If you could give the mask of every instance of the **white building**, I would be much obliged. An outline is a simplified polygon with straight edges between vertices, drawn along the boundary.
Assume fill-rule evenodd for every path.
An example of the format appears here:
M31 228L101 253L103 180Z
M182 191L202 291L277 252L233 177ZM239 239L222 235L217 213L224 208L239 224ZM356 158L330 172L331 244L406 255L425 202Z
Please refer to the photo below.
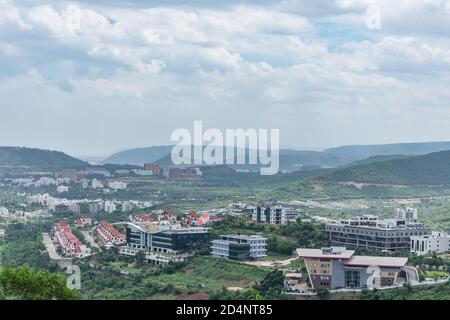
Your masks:
M0 207L0 217L8 217L9 215L9 211L8 209L4 207Z
M68 192L69 191L69 187L67 186L58 186L57 188L57 192L60 193Z
M114 213L112 212L116 211L116 204L110 201L105 201L103 204L103 210L108 213Z
M127 184L123 182L117 181L112 181L108 183L108 187L111 189L116 190L123 190L127 188Z
M253 211L252 217L252 221L257 223L278 224L286 224L286 212L284 208L280 205L269 205L267 206L257 206Z
M103 188L103 184L99 181L97 179L93 179L91 182L91 187L94 189Z
M430 253L443 253L450 252L450 235L440 232L432 232L432 235L414 236L410 236L411 242L411 252L420 255L424 255Z
M256 235L245 236L247 235L221 235L219 239L213 240L211 243L211 255L215 257L224 258L235 260L260 260L266 258L266 245L267 238Z
M395 217L396 219L407 220L417 220L418 214L417 215L417 210L416 208L404 207L402 208L396 208Z

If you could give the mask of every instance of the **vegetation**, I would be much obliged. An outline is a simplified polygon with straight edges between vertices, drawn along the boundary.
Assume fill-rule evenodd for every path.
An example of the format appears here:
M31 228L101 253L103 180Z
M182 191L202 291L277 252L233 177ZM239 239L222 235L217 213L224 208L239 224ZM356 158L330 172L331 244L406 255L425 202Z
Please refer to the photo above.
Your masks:
M330 181L352 181L387 184L428 185L450 185L450 151L443 151L424 155L406 158L383 161L358 165L336 170L323 176L322 179Z
M370 290L363 290L361 297L364 300L450 300L450 282L446 283L438 286L432 287L418 287L414 288L407 283L401 288L382 290L376 290L378 289Z
M0 147L0 166L23 166L41 168L77 168L89 166L89 164L85 162L69 156L61 152L55 151L36 149L32 148L10 147Z
M27 300L71 300L79 298L79 296L77 292L68 288L66 285L66 280L62 275L48 272L47 270L39 269L31 269L26 266L22 266L15 269L14 268L4 267L0 273L0 294L4 299Z

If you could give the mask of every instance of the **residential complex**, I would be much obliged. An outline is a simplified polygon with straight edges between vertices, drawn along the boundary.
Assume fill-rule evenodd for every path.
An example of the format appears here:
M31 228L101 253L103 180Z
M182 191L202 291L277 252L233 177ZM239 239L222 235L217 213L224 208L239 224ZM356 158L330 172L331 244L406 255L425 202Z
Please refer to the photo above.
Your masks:
M286 224L286 212L284 208L280 205L268 205L266 206L258 206L253 209L252 220L257 223L278 224Z
M363 288L372 284L377 284L382 287L391 286L400 283L400 279L399 274L406 277L407 272L404 271L408 259L403 257L356 256L354 250L348 250L344 247L326 247L328 248L317 249L301 248L296 250L299 258L304 260L311 286L314 289L328 289L332 290L346 288Z
M72 232L70 227L66 221L60 221L54 228L54 236L59 246L66 256L70 257L74 257L81 258L91 255L91 250L80 241Z
M411 246L410 251L418 255L424 255L430 253L445 253L450 252L450 235L446 233L438 232L432 232L432 235L415 236L411 237Z
M117 230L108 222L104 220L97 225L96 229L96 233L102 241L106 244L118 245L122 245L126 243L126 239L125 235L121 233Z
M403 207L401 208L396 208L395 213L395 219L400 219L410 221L408 220L412 220L416 221L418 217L417 210L418 209L407 207Z
M266 255L266 243L267 239L261 236L255 235L248 236L244 235L221 235L219 239L213 240L211 243L211 255L216 257L232 259L233 260L262 260Z
M337 246L344 246L354 249L362 249L372 251L388 251L395 252L400 251L402 252L410 250L410 237L415 236L431 235L431 230L421 224L415 223L407 223L405 220L393 219L380 220L377 216L371 215L364 215L366 216L357 217L337 222L326 223L326 232L328 233L331 244Z

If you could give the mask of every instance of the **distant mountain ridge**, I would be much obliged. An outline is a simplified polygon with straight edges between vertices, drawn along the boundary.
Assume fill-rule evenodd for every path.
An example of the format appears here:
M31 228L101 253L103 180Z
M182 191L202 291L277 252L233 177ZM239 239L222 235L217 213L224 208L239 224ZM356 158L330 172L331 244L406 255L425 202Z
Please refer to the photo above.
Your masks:
M352 181L356 182L388 184L425 185L450 185L450 151L442 151L424 155L401 158L382 161L365 163L336 169L319 177L319 180L339 182Z
M62 152L32 148L20 147L0 147L0 166L25 166L30 167L53 168L79 168L89 166L88 163L70 156Z
M427 143L404 143L377 145L351 145L327 149L323 151L311 151L284 149L280 150L280 169L285 170L294 170L302 166L340 167L338 166L349 165L356 161L366 160L372 162L383 160L383 156L394 158L409 156L428 154L429 153L450 150L450 142L429 142ZM125 150L114 154L101 162L102 163L143 165L148 162L157 162L166 165L172 164L170 154L173 146L153 146L153 147ZM251 170L259 168L258 166L244 166ZM243 168L243 165L235 165L235 168ZM372 157L381 157L369 159Z
M450 142L427 142L423 143L400 143L376 145L350 145L327 149L322 152L333 154L339 157L344 161L348 162L366 159L373 156L394 155L421 155L443 151L450 150Z

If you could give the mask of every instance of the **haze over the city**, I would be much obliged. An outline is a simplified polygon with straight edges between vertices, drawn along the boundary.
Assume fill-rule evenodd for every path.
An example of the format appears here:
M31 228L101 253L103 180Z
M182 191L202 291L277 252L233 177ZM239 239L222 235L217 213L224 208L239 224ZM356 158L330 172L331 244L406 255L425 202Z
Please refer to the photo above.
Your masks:
M450 79L450 1L441 0L377 1L294 1L227 1L226 5L211 1L191 1L192 5L183 5L181 1L94 1L52 1L0 0L0 145L15 145L60 150L76 156L105 156L119 149L169 144L171 132L178 127L192 130L194 120L202 120L207 128L280 128L282 146L315 149L347 144L371 144L401 142L450 141L450 92L446 90ZM372 5L380 11L380 28L367 28L367 10Z

